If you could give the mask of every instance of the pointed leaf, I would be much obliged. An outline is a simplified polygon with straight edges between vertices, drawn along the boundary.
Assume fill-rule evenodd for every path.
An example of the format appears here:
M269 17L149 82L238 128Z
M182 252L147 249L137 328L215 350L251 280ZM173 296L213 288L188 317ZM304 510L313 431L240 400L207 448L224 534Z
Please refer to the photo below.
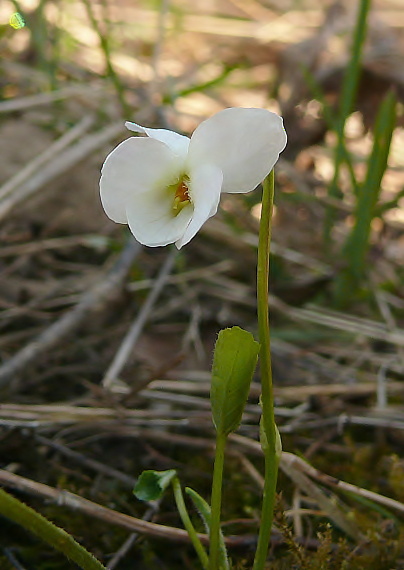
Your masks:
M206 530L208 534L210 533L211 509L208 503L194 490L192 488L186 487L185 490L186 494L190 497L200 516L205 526ZM229 565L226 548L222 531L220 529L219 538L220 568L223 568L225 570L229 570Z
M261 417L259 426L260 440L261 447L264 453L267 454L270 448L269 447L268 438L266 434L262 415ZM274 425L275 435L275 457L279 462L282 454L282 442L279 430L276 424Z
M211 509L209 504L194 490L192 488L186 487L185 490L186 494L190 497L202 520L205 526L207 533L211 532L210 531L211 513Z

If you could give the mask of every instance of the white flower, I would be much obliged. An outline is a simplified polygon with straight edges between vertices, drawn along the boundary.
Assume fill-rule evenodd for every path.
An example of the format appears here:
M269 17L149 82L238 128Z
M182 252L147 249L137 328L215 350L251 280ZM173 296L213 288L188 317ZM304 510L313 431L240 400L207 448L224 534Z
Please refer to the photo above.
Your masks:
M168 130L145 128L127 121L126 126L129 130L147 135L146 137L131 137L123 142L109 154L103 166L100 183L101 201L107 215L115 222L127 224L137 240L146 246L163 246L174 242L179 249L191 240L207 219L217 212L221 192L248 192L254 189L270 172L286 144L286 136L281 117L264 109L228 108L201 123L194 132L191 139Z

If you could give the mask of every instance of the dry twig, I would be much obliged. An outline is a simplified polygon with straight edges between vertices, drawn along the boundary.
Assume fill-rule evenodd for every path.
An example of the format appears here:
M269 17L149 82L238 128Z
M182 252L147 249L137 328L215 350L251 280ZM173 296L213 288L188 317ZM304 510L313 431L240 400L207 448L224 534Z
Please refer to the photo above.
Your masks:
M404 513L404 504L393 499L346 482L333 477L321 472L307 463L301 458L289 452L282 452L280 466L282 470L285 465L287 474L290 469L303 473L328 487L336 489L366 498L374 502ZM261 454L261 447L258 442L237 434L233 434L228 438L236 443L256 453Z
M102 382L103 387L112 390L114 389L114 383L124 367L135 344L140 335L153 307L159 296L173 267L176 255L176 251L173 250L166 260L161 269L153 287L135 320L126 335L120 347L106 373ZM120 384L119 389L122 389L122 384Z
M0 187L0 200L2 200L16 189L36 172L52 160L74 141L83 135L91 126L94 123L95 117L86 115L79 123L70 129L54 142L42 153L27 164L24 168L20 170L10 179Z
M0 470L0 484L8 488L15 489L28 494L46 499L55 503L59 506L64 506L92 517L103 521L108 524L114 525L147 535L166 539L177 542L189 542L189 536L185 530L154 523L118 512L108 508L65 490L59 490L44 484L36 482L4 470ZM228 546L237 546L249 541L247 537L226 537L226 542ZM208 536L205 534L198 534L199 538L204 544L208 544Z
M57 344L80 325L89 313L101 304L106 302L118 287L120 287L141 247L136 241L130 240L117 261L107 274L100 278L92 289L84 294L81 300L78 304L50 326L33 341L28 344L18 352L9 360L0 367L0 388L11 382L14 376L20 373L35 361L41 355Z

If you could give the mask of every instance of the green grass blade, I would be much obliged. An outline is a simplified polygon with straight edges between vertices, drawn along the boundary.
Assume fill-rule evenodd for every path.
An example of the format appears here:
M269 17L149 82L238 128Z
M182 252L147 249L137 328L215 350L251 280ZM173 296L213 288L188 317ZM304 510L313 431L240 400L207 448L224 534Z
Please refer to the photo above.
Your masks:
M205 91L206 90L221 85L224 80L236 69L241 67L238 65L230 65L232 66L225 65L221 73L212 79L204 82L181 89L177 92L171 93L167 93L163 95L163 104L173 104L177 98L184 97L191 94Z
M324 119L329 129L337 133L338 135L338 121L334 116L334 112L330 105L327 102L321 87L312 73L307 67L302 67L302 74L307 85L316 99L321 103ZM354 194L357 194L359 187L354 170L351 156L346 147L344 136L341 139L341 148L342 158L348 169Z
M393 209L399 207L399 203L402 198L404 198L404 188L402 188L395 196L392 200L390 200L378 205L376 209L377 215L381 215L385 212L391 209Z
M112 63L109 39L107 34L102 32L100 25L94 13L93 6L90 0L82 0L83 3L87 12L88 17L94 30L98 34L101 49L104 55L106 67L106 74L110 79L115 88L123 113L126 117L130 117L131 113L130 107L126 101L124 87ZM104 8L104 14L106 13Z
M367 25L367 18L370 8L371 0L361 0L354 34L351 58L348 64L344 77L341 92L340 107L337 125L337 131L338 139L335 152L334 175L328 190L329 197L341 197L341 192L339 188L339 178L340 168L344 160L344 137L345 123L347 118L353 109L361 72L361 57L366 35ZM335 210L330 206L326 212L326 216L324 230L325 239L328 244L330 240L331 231L334 221Z
M380 194L382 178L386 170L391 141L396 119L396 99L394 93L390 92L384 100L378 114L375 127L373 148L369 158L367 174L359 194L355 213L356 222L345 246L345 253L352 271L359 277L362 275L365 264L365 257L368 249L371 224Z
M341 130L342 131L346 119L352 110L355 99L361 71L361 57L363 46L365 40L367 27L367 19L371 4L371 0L361 0L355 30L352 54L344 79L342 87L342 92L340 112Z
M394 92L389 92L381 104L376 120L374 132L374 141L372 151L368 161L367 173L358 195L355 213L355 223L344 247L343 253L347 263L347 267L342 274L337 292L337 296L339 304L356 291L365 272L367 251L368 252L372 221L378 213L377 205L380 195L382 178L386 170L392 137L396 121L396 98Z
M54 524L39 513L4 490L0 488L0 514L18 524L57 550L61 552L70 560L76 563L78 567L84 570L106 570L104 566L90 553L69 534L64 530Z

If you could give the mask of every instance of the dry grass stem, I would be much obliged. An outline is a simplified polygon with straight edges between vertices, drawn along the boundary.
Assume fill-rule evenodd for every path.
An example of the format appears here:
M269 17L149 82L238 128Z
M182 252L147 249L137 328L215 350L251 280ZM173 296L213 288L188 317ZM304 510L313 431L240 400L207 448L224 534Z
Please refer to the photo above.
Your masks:
M114 383L124 367L136 342L139 337L162 290L173 267L177 252L173 250L168 256L159 273L153 287L135 320L132 324L107 371L102 381L102 386L107 389L114 391ZM122 390L122 383L120 383L119 390Z
M81 300L77 305L49 327L34 340L28 344L0 367L0 386L4 386L10 382L14 376L19 374L35 361L38 357L56 345L69 334L74 331L94 308L110 300L111 296L116 295L116 290L120 287L141 247L137 242L131 240L126 247L112 268L94 287L84 294Z

